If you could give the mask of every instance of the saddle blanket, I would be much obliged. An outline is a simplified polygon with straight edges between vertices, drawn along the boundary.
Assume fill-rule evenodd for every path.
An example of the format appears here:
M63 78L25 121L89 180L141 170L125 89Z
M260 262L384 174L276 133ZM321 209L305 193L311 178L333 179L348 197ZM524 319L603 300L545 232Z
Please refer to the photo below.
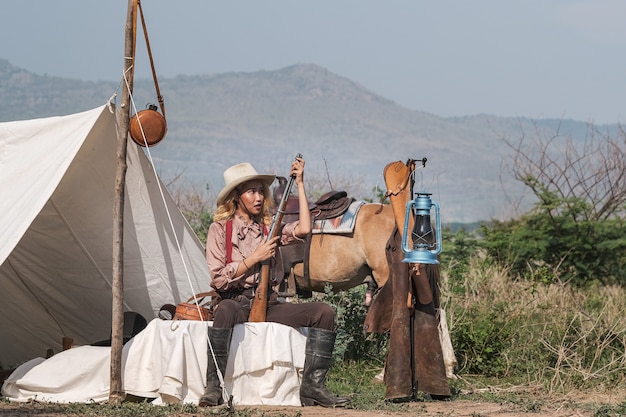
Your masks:
M316 220L313 225L312 234L348 234L353 233L358 212L361 206L366 203L363 201L354 201L343 215L330 219Z

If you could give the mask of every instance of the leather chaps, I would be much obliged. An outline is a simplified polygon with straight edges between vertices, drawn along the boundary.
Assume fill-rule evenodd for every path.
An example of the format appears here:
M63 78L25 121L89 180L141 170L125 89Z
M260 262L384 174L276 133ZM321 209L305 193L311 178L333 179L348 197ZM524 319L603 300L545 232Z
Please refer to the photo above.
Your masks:
M438 289L439 265L419 265L419 275L410 270L410 264L401 262L405 255L402 251L400 234L396 228L387 244L386 253L390 268L390 277L372 302L363 327L366 332L382 333L389 332L390 336L389 347L385 367L386 400L415 399L418 390L437 398L449 397L450 393L438 331L438 319L436 312L439 306L439 293ZM417 281L427 278L431 294L423 294L425 287L423 282ZM426 304L421 304L420 299L430 301Z

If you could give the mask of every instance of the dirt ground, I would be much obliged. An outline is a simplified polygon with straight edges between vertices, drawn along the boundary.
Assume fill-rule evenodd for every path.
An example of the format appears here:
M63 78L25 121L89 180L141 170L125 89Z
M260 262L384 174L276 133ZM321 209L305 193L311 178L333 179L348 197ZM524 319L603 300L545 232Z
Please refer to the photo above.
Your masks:
M259 408L267 412L271 410L291 416L296 416L299 411L301 417L367 417L388 416L439 416L462 417L525 417L543 415L548 415L556 417L577 416L594 416L593 410L574 409L568 408L561 404L555 404L536 410L521 410L519 406L512 404L489 403L474 401L461 400L448 402L414 402L407 404L407 410L398 412L386 411L369 411L346 409L326 409L319 407L312 407L300 408L296 407L270 408Z
M470 417L522 417L548 415L556 417L574 416L587 417L595 416L593 410L572 409L564 405L558 405L543 407L537 411L524 411L517 409L516 405L466 401L464 400L445 403L411 403L406 410L401 412L383 411L368 411L348 409L327 409L320 407L271 407L267 406L253 407L244 407L250 410L254 409L263 411L267 416L274 415L284 417L288 416L299 417L364 417L391 416L433 416ZM36 415L40 417L68 417L77 415L54 410L42 405L36 405L0 404L0 416L23 416ZM212 415L208 411L197 416ZM217 415L228 415L220 413ZM184 416L191 416L189 413Z
M589 395L578 393L563 397L548 399L535 399L532 395L522 397L526 399L501 402L488 402L477 400L460 399L448 401L419 401L404 403L399 411L382 410L378 411L368 411L349 409L329 409L318 407L235 406L236 411L253 410L262 411L264 416L290 417L366 417L389 416L486 417L519 417L542 416L567 417L571 416L584 417L591 417L595 415L599 404L616 406L626 401L625 392L618 393ZM0 402L0 416L19 416L36 415L40 417L68 417L77 415L63 412L56 406L48 404L24 404ZM226 410L204 409L194 416L228 416ZM608 416L619 415L614 413L603 413ZM186 412L183 416L193 416ZM257 414L252 411L251 415Z
M419 401L404 403L401 411L368 411L348 409L327 409L320 407L254 407L257 409L280 416L317 417L343 417L416 416L459 417L520 417L541 416L564 417L593 417L600 404L616 406L626 401L626 391L618 393L603 394L575 393L560 397L539 399L531 394L525 393L519 396L513 396L516 400L501 402L488 402L477 400L457 399L449 401ZM615 412L601 415L610 416L616 416Z

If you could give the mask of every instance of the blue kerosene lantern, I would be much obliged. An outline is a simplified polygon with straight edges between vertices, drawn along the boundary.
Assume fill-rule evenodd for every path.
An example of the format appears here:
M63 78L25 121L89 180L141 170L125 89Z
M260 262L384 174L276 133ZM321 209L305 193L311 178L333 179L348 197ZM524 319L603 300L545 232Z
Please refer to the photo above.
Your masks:
M441 234L440 208L438 203L432 201L429 193L416 193L416 197L407 203L405 217L404 230L402 238L402 249L406 256L402 262L407 263L440 264L437 258L442 249ZM411 235L411 239L413 247L409 249L408 244L409 240L408 235L408 227L412 217L414 220L414 226ZM435 210L435 230L433 230L431 223L431 211L434 206Z

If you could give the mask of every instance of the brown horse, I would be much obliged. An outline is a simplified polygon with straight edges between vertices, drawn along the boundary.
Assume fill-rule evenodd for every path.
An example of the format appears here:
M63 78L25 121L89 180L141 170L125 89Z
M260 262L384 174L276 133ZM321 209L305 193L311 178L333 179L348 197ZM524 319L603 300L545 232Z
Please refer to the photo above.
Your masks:
M300 290L322 292L327 284L331 285L334 291L346 290L366 283L369 289L366 304L369 305L369 297L373 288L384 286L388 278L389 272L385 251L385 246L395 226L395 221L392 209L389 205L367 203L360 207L353 232L349 234L322 233L311 235L308 265L308 280L304 270L305 265L301 262L294 265L292 269L296 285ZM274 196L280 195L275 190ZM281 184L285 183L279 178Z

